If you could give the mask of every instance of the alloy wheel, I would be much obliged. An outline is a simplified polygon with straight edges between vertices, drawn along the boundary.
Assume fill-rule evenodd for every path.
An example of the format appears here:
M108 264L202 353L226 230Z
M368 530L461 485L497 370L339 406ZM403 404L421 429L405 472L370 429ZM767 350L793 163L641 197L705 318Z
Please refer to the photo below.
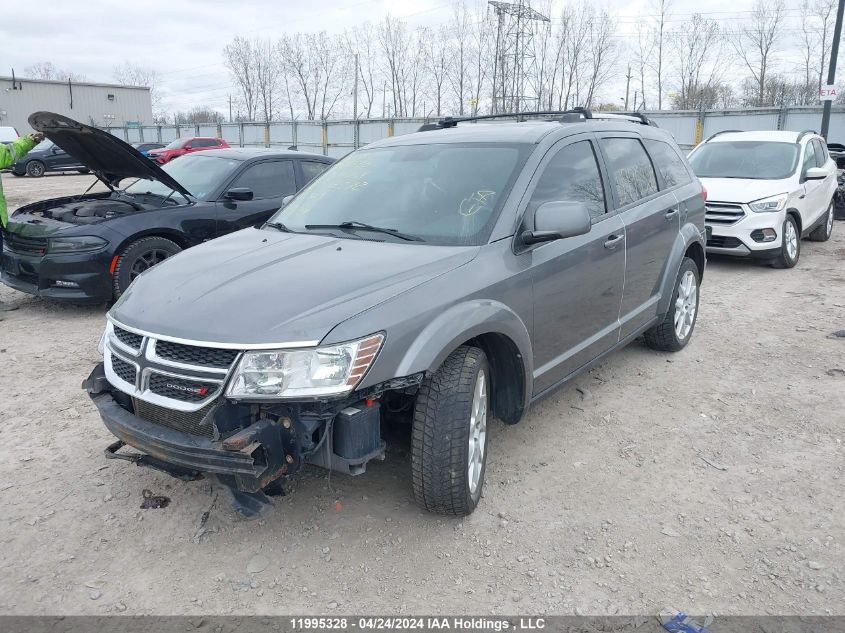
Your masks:
M790 260L794 260L797 255L798 247L798 238L796 229L794 223L788 219L785 223L785 229L784 238L786 245L787 254Z
M688 270L683 274L679 284L675 306L674 325L676 337L681 341L685 340L692 329L695 319L697 307L697 284L695 276L692 271Z
M164 250L154 249L140 255L133 264L130 273L130 280L134 280L137 276L168 258L170 254Z
M487 410L487 395L486 374L483 370L478 373L474 390L470 421L468 461L468 478L470 493L475 494L480 484L484 460L484 454L486 442Z

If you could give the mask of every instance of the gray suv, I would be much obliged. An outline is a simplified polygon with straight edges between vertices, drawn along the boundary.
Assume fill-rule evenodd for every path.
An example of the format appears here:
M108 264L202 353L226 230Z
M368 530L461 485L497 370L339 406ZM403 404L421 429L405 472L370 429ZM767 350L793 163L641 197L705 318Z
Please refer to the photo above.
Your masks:
M411 135L384 139L346 157L292 198L263 228L249 228L186 251L139 276L111 310L100 347L104 357L85 384L108 429L119 439L106 452L189 479L212 473L233 492L236 509L251 515L307 463L354 475L385 454L385 429L399 423L411 426L411 481L416 502L430 511L456 515L471 514L481 498L488 453L488 423L495 417L510 425L519 422L533 403L639 335L654 349L677 352L687 344L693 332L705 262L704 193L672 137L642 117L612 117L578 109L545 121L485 124L447 119Z

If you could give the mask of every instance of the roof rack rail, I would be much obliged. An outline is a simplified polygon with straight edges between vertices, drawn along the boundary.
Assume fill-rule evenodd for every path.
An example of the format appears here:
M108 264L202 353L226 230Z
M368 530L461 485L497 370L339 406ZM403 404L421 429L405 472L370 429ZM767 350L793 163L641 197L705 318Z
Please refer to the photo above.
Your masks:
M801 132L798 135L796 142L800 142L803 137L807 135L813 134L817 134L818 133L814 130L809 129Z
M719 131L713 134L707 138L704 142L705 143L710 141L714 138L722 134L729 133L739 133L744 131L742 130L728 129L730 130L725 130Z
M539 111L519 112L472 116L456 118L450 117L445 117L436 122L423 124L417 131L422 132L456 127L459 123L504 118L516 118L519 122L529 117L558 117L558 121L562 123L575 122L596 119L614 120L619 119L656 127L656 124L641 113L625 114L594 112L584 107L575 107L569 110L557 111Z

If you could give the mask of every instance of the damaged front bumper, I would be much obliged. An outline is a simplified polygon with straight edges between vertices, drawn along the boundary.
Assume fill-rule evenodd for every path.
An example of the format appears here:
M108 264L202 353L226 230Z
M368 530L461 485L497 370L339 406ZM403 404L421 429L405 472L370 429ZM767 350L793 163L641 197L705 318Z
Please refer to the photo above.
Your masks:
M384 458L385 444L380 438L378 402L356 409L347 403L339 403L333 406L296 404L262 406L233 404L223 399L205 417L214 427L213 437L205 437L176 430L135 415L132 399L107 382L102 362L94 370L84 384L105 425L120 440L106 449L107 456L125 458L184 479L194 479L201 473L213 474L231 482L236 490L245 493L259 493L275 482L283 484L308 462L352 475L363 473L369 460ZM117 452L126 444L144 455L125 455ZM221 433L220 428L229 429Z

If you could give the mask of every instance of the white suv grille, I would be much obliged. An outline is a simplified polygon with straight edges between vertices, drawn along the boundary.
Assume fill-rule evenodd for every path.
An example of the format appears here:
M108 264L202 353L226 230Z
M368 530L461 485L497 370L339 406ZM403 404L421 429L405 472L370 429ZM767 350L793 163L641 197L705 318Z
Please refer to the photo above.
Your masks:
M710 202L706 202L706 209L705 222L714 225L731 225L736 223L745 217L745 212L742 205L730 203Z

